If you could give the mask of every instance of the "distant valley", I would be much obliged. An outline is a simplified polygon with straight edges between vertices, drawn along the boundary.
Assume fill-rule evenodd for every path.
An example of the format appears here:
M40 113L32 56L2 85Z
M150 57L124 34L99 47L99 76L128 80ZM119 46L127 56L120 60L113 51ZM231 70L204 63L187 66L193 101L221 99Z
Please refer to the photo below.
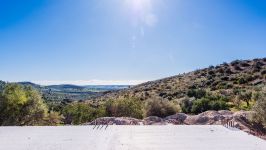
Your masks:
M52 85L44 86L40 85L30 82L19 82L19 84L26 86L30 86L38 90L42 93L45 100L52 101L64 101L62 100L69 101L81 101L86 100L97 97L109 92L128 88L130 86L128 85L89 85L81 86L68 84L56 85Z

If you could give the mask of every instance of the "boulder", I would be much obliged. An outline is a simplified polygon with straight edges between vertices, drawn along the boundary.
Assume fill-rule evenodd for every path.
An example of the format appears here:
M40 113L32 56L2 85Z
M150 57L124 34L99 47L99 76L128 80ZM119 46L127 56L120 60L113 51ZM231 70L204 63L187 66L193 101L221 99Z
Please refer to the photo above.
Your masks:
M164 121L165 120L161 118L156 116L151 116L149 117L148 117L144 119L143 120L143 124L146 125L164 125L168 123Z
M99 118L89 123L85 124L86 125L140 125L141 120L136 119L134 118L122 117L118 118L114 117L102 117L104 118Z

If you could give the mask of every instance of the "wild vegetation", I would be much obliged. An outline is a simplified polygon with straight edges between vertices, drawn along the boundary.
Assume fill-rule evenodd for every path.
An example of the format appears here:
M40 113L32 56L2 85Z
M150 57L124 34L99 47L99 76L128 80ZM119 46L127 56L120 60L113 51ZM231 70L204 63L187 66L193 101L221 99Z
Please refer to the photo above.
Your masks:
M207 68L194 71L167 78L138 85L128 89L112 92L98 98L97 99L103 100L105 99L123 97L132 97L137 98L143 101L157 97L159 97L164 100L176 102L180 104L183 111L187 113L192 113L196 114L206 110L215 109L213 110L222 109L229 109L233 111L238 110L251 110L256 101L256 95L261 92L266 83L266 58L261 59L247 60L237 60L230 63L224 63L215 67L211 66ZM197 108L201 105L203 108Z
M257 98L256 104L254 105L253 109L254 113L251 119L253 119L251 120L255 122L255 123L264 125L266 128L266 89L264 86L263 92L258 95Z
M117 91L107 92L102 96L85 101L73 101L66 99L59 101L51 99L51 97L47 98L46 93L33 86L10 83L0 82L0 125L50 125L73 124L81 124L89 122L99 117L129 117L141 119L145 117L152 116L165 117L180 112L191 114L198 114L208 110L227 110L236 111L240 110L253 111L253 115L251 119L254 123L266 125L266 101L265 97L266 89L266 58L262 59L258 59L241 61L238 60L231 63L224 63L215 67L214 66L180 75L138 85L131 88Z
M13 125L55 125L60 124L62 118L61 117L58 113L50 112L48 112L48 109L41 96L37 91L30 87L24 87L20 85L16 84L6 84L3 88L1 93L0 94L0 125L8 126Z

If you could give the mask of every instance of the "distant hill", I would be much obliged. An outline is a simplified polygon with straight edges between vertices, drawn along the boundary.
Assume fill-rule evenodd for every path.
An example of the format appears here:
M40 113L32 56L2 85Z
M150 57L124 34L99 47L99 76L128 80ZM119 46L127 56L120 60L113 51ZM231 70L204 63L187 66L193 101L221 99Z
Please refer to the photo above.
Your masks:
M141 84L128 89L107 93L99 98L97 99L115 99L121 97L136 97L142 100L146 100L153 97L160 97L164 99L171 100L178 99L189 96L189 92L194 89L202 89L214 93L222 94L228 96L235 96L235 91L238 89L253 89L257 87L265 85L266 81L266 57L261 59L245 60L236 60L230 63L223 63L219 65L215 66L210 66L207 68L201 69L186 73L162 79Z
M41 89L42 87L43 86L30 82L17 82L20 84L24 86L29 86L33 87L37 89Z
M43 93L43 95L46 100L57 101L68 100L72 101L79 100L85 100L89 99L103 95L104 92L109 92L117 90L124 89L130 87L127 85L91 85L81 86L68 84L56 85L43 86L30 82L18 82L18 84L20 84L24 86L30 86L38 90Z

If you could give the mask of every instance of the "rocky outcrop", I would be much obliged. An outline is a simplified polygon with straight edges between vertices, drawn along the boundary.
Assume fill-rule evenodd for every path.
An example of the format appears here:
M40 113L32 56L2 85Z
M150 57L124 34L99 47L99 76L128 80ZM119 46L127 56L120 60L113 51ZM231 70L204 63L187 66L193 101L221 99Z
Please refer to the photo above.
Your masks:
M84 124L87 125L141 125L142 123L142 121L138 119L126 117L122 117L118 118L114 117L105 117L101 118L98 118L95 120L89 123Z
M125 117L118 117L120 118L112 117L107 117L99 118L91 122L84 124L87 125L166 125L170 124L177 125L225 125L229 122L235 127L244 131L255 135L259 133L265 132L264 128L262 127L254 126L249 120L249 115L253 112L245 111L233 112L225 110L220 110L222 111L207 111L197 115L188 115L183 113L179 113L163 118L152 116L145 118L142 120L133 118ZM266 139L266 137L261 137L265 139Z
M242 125L245 126L248 124L248 115L251 113L243 111L237 112L234 113L230 111L223 110L221 111L207 111L197 115L189 115L182 113L178 113L174 115L169 116L165 118L155 117L157 116L152 116L145 118L142 120L132 118L124 117L117 118L115 117L107 117L99 118L91 122L86 124L87 125L140 125L164 125L168 124L183 125L219 125L225 122L232 121L234 121L237 125L237 123Z
M159 117L153 116L149 116L151 117L148 117L142 120L143 124L146 125L166 125L167 124L165 120L165 119Z

